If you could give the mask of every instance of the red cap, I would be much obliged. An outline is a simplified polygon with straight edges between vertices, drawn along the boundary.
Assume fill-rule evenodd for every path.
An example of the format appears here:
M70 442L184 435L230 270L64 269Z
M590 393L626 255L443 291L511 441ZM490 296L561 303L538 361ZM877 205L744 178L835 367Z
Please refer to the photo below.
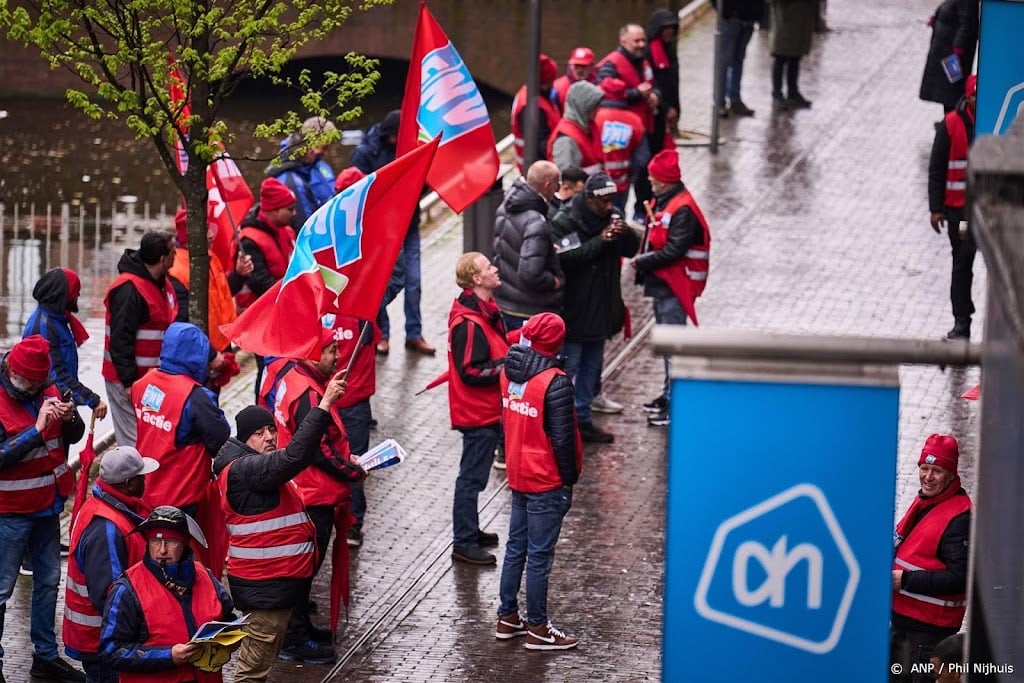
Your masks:
M674 147L670 149L664 149L656 154L651 160L648 165L648 173L651 178L663 183L675 183L681 181L681 175L678 152Z
M67 297L68 303L72 302L80 296L81 292L81 280L75 271L66 268L62 268L68 284L68 295Z
M954 474L957 472L959 452L957 440L953 436L937 434L932 434L927 439L917 465L928 464L937 466Z
M550 86L558 76L558 67L556 62L549 56L545 54L541 54L539 58L539 84L542 86Z
M521 330L520 344L532 348L545 355L554 357L562 348L566 333L565 323L561 317L554 313L544 312L533 316L524 324Z
M39 334L28 336L12 348L7 357L8 368L15 373L34 383L43 382L49 375L51 363L50 358L50 343Z
M174 220L176 240L179 246L184 248L187 247L187 213L185 207L180 207L175 214Z
M616 78L605 78L599 85L605 99L616 101L625 101L627 86L623 80Z
M351 166L342 170L336 177L334 187L336 193L340 192L350 186L354 184L365 177L365 174L359 169L353 166Z
M333 327L321 327L321 340L320 347L321 349L325 348L333 342L336 341L335 331Z
M294 205L296 200L295 196L289 188L281 182L275 178L266 178L261 184L259 196L260 204L260 209L265 212L272 211Z
M965 93L966 97L971 97L976 95L977 87L977 75L973 74L966 79L965 86Z
M568 61L568 65L575 65L588 66L594 64L594 54L592 50L586 47L577 47L572 52Z

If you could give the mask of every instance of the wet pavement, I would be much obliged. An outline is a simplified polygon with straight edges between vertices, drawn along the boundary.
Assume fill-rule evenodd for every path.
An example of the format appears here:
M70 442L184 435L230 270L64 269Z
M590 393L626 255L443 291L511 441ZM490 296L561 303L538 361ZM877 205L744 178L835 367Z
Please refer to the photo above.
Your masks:
M724 144L716 157L703 147L682 148L683 177L708 217L714 237L710 283L698 306L702 325L711 328L935 339L951 326L948 297L949 253L947 237L935 235L927 224L926 169L934 122L941 118L941 108L915 97L929 37L924 21L934 8L931 0L829 3L830 33L819 36L802 69L802 91L815 104L811 110L771 114L767 35L758 32L749 46L743 100L758 112L755 118L723 121ZM623 279L637 338L628 343L617 337L607 348L606 392L627 406L623 415L596 418L617 436L613 445L586 448L584 471L560 540L550 587L549 608L554 623L582 639L577 651L539 654L493 638L499 569L452 565L450 505L461 445L459 434L448 429L446 391L413 395L445 367L445 357L413 357L402 348L401 302L392 304L393 353L378 362L378 390L372 406L380 425L372 440L395 437L410 453L403 465L374 474L367 482L366 540L352 563L353 601L336 645L340 658L336 667L277 664L271 681L655 680L660 678L665 482L665 430L647 427L640 406L660 391L662 364L649 350L650 307L627 277ZM961 439L961 473L967 490L973 491L978 406L958 397L977 382L978 371L906 366L902 369L896 515L901 514L917 490L916 459L925 436L938 430ZM457 220L425 236L423 313L425 338L443 349L448 308L457 292L452 269L463 244ZM685 34L682 44L684 128L706 132L709 128L713 15L706 16ZM9 607L5 639L8 680L27 680L27 602L30 579L22 578ZM504 473L495 470L481 501L481 524L505 538L509 498ZM87 374L97 378L104 278L84 282L92 316ZM245 380L224 395L225 412L232 417L251 395ZM984 266L975 266L975 302L983 309ZM327 582L319 580L315 593L326 608ZM700 486L700 462L691 462L695 485ZM981 315L975 317L974 340L980 340ZM114 250L93 262L112 263Z

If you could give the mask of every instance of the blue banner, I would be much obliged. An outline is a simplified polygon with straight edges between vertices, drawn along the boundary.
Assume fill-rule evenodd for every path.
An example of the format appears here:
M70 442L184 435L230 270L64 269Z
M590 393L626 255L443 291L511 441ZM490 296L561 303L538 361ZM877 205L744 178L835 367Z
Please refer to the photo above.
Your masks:
M1024 33L1024 2L1011 0L983 0L981 7L981 18L979 46L976 134L1004 134L1018 114L1024 107L1024 41L1020 40Z
M672 380L666 562L663 681L717 682L784 680L788 682L882 682L887 680L899 387L810 381L701 378Z

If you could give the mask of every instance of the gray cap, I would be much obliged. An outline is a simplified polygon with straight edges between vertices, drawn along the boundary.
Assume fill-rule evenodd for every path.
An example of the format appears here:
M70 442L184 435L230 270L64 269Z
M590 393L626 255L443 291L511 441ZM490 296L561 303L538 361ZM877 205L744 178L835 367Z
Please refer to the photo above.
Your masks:
M148 474L159 468L159 462L154 459L142 456L136 448L125 446L118 446L103 455L100 464L99 477L108 484L121 484L136 476Z

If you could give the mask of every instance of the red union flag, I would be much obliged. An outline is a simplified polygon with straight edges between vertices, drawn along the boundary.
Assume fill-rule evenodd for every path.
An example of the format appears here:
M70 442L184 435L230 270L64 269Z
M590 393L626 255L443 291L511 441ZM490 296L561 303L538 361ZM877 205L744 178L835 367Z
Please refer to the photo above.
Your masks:
M206 182L208 193L208 223L217 224L218 230L209 246L211 251L217 256L225 270L231 270L233 266L234 241L237 224L253 204L255 198L236 164L228 155L222 143L216 142L220 155L207 167ZM183 122L191 115L190 104L186 96L186 83L179 69L173 66L173 57L169 81L169 96L172 109L178 112L179 126L186 137L175 136L175 157L179 174L184 175L188 167L188 158L184 145L188 131Z
M221 326L221 330L243 349L260 355L293 358L315 358L319 357L322 317L325 313L336 312L367 320L375 319L413 212L418 210L419 194L438 146L436 140L404 155L337 194L309 217L299 232L293 254L283 279L266 292L232 323Z
M497 176L499 165L494 136L485 103L467 67L443 30L430 13L425 4L421 2L403 100L397 151L400 155L427 141L441 137L440 145L426 181L454 211L460 212L491 188Z

